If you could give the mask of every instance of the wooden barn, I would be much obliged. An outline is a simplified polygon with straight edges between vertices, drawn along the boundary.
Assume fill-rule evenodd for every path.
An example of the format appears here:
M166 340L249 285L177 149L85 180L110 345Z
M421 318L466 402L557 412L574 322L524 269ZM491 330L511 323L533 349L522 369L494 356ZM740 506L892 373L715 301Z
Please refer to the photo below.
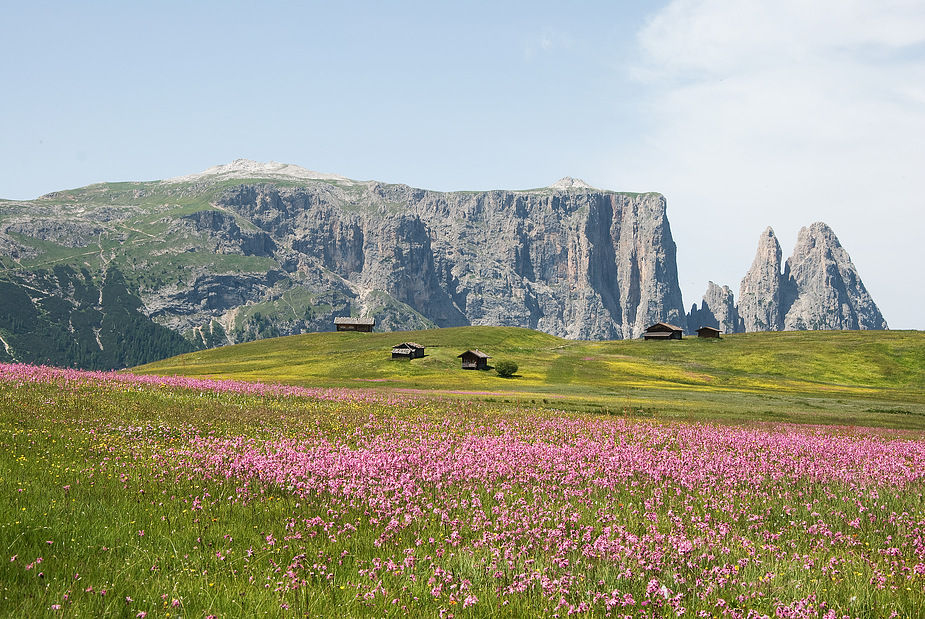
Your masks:
M425 347L422 345L412 342L406 342L397 345L391 350L392 360L409 360L417 358L423 358Z
M462 359L462 369L467 369L488 370L488 364L487 360L491 358L489 355L477 349L472 350L468 350L457 357Z
M721 333L719 329L712 327L702 327L696 330L698 338L713 338L720 339Z
M335 317L334 322L337 331L372 332L375 322L375 318L341 317Z
M671 324L659 322L652 325L647 328L642 337L646 340L678 340L682 339L683 333L683 329Z

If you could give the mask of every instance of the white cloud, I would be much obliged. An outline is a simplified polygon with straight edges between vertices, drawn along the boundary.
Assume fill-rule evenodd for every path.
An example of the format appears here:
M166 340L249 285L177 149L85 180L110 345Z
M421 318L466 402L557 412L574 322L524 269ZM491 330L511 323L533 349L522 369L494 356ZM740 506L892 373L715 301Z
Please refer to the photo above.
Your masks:
M652 110L661 133L703 144L715 141L738 150L791 154L798 147L814 150L826 144L839 148L897 141L908 145L910 124L921 126L925 58L904 56L906 48L925 42L925 7L922 3L897 3L896 12L871 12L865 5L840 2L765 2L750 0L677 1L653 18L639 36L644 58L634 74L654 88L658 98Z
M676 0L649 20L639 37L650 70L658 74L678 74L701 71L705 74L720 75L744 71L750 73L761 67L790 66L797 62L810 62L826 56L839 57L846 53L857 56L885 54L922 43L925 38L925 6L918 0L875 2L853 0L779 0L773 3L762 0Z
M652 17L638 35L640 58L631 75L647 90L645 115L651 147L648 159L656 163L662 176L654 185L668 196L680 252L696 253L695 221L707 216L728 233L741 233L753 252L758 233L771 223L785 242L801 227L819 219L830 223L856 261L863 277L890 321L887 305L895 301L896 314L912 312L901 307L902 282L890 280L904 235L918 254L922 252L914 238L925 226L921 206L925 186L925 52L925 4L918 0L871 2L856 0L676 0ZM702 293L707 279L723 277L735 290L750 261L750 257L700 256L693 259L704 281L694 284ZM856 241L857 252L848 241L881 234L881 248L867 247L869 239ZM699 299L700 292L685 291L686 300ZM916 304L925 304L923 293L917 293ZM643 163L632 163L644 177ZM906 222L897 232L897 221Z

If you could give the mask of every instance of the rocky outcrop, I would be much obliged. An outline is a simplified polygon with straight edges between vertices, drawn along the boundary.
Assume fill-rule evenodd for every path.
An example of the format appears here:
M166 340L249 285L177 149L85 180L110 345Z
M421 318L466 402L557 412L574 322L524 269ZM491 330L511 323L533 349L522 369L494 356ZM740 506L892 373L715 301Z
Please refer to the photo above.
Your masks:
M831 229L824 223L818 222L800 231L794 251L781 272L781 250L773 231L770 227L762 233L754 262L742 282L738 310L746 331L808 330L853 330L888 329L887 324L863 284L850 258Z
M274 286L287 280L286 274L277 269L272 269L264 274L217 274L201 269L192 275L191 281L182 285L168 285L159 290L157 294L143 294L146 315L156 319L159 323L179 331L184 331L191 326L183 318L190 315L198 317L208 315L217 317L246 304L265 300L271 297Z
M782 310L784 330L856 330L887 329L887 323L863 284L853 263L833 232L825 223L818 222L801 229L792 255L787 261L782 278L788 288Z
M12 258L15 262L22 259L33 258L41 253L36 248L22 244L14 238L0 231L0 257L6 256Z
M738 313L732 290L727 286L719 286L710 280L707 290L704 295L699 310L695 303L692 307L687 318L688 332L693 333L701 327L711 327L719 329L722 333L740 333L745 331L744 324Z
M168 233L175 233L181 230L188 230L200 238L206 240L207 246L198 249L219 254L238 254L269 257L273 255L275 244L268 233L258 230L242 231L234 217L220 211L212 210L204 210L179 218L168 229Z
M439 326L474 324L523 326L577 339L614 339L638 337L651 322L683 320L684 316L676 268L676 250L668 224L665 199L659 194L625 194L591 189L572 179L555 188L523 192L443 193L372 182L346 191L329 183L314 182L293 190L269 185L243 185L228 191L216 205L244 217L272 235L279 246L294 253L289 262L323 280L323 272L336 275L368 310L367 296L372 292L385 293Z
M750 268L741 282L738 309L745 331L774 331L781 330L783 326L781 291L783 284L781 272L781 260L782 254L780 245L772 228L768 227L759 237L758 250Z
M99 236L103 233L103 229L97 225L88 222L53 219L27 219L8 224L3 231L22 235L57 244L67 248L86 247L99 241Z

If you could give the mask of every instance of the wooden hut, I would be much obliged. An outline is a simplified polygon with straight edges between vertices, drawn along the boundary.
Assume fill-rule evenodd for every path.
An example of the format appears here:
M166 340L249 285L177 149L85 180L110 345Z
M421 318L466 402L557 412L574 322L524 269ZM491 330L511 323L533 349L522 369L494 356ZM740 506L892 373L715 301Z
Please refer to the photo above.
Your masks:
M375 324L375 318L341 317L335 317L334 322L337 331L371 332Z
M682 339L683 333L683 329L674 325L667 323L658 322L647 328L643 335L644 340L678 340Z
M488 370L488 365L487 360L491 358L489 355L477 349L472 350L468 350L457 357L462 359L462 369L469 369Z
M718 329L713 327L702 327L696 330L698 338L714 338L719 339L722 332Z
M396 345L391 352L393 360L409 360L424 357L424 346L413 342L407 342Z

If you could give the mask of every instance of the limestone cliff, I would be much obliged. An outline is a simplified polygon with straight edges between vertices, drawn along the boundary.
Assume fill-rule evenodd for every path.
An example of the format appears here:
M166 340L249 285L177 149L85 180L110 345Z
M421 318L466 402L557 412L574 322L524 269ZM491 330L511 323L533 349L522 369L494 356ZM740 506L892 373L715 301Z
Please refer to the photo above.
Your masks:
M441 327L470 324L523 326L577 339L613 339L637 337L652 321L678 321L684 317L675 261L676 250L667 220L665 199L659 194L624 194L592 189L573 180L544 190L443 193L372 182L345 188L323 183L306 183L297 188L282 188L271 184L237 186L216 200L216 207L245 218L269 234L287 256L288 269L314 281L336 285L356 296L356 309L371 310L370 295L384 293Z
M507 325L529 327L573 339L634 339L655 321L682 323L685 318L676 268L676 249L668 223L665 198L657 193L633 194L596 189L578 179L565 178L549 187L521 191L439 192L314 172L291 165L240 160L198 174L144 183L102 184L51 194L29 202L0 202L0 267L27 280L48 264L70 264L89 281L99 282L116 266L142 301L140 310L154 322L186 335L199 347L332 328L335 316L374 315L379 331L462 325Z
M738 311L743 321L745 331L792 330L849 330L888 329L887 324L862 282L853 263L833 232L825 223L818 222L801 229L794 251L781 272L781 249L772 229L768 228L762 233L754 262L741 283Z
M832 230L823 222L817 222L801 229L792 255L787 261L782 278L787 284L787 294L782 307L784 330L821 329L833 330L888 329L887 324L861 280L854 265Z
M781 265L782 254L780 245L772 228L768 227L760 236L757 253L750 268L741 282L739 298L738 311L745 331L774 331L781 330L783 323L781 308L781 290L782 286Z

